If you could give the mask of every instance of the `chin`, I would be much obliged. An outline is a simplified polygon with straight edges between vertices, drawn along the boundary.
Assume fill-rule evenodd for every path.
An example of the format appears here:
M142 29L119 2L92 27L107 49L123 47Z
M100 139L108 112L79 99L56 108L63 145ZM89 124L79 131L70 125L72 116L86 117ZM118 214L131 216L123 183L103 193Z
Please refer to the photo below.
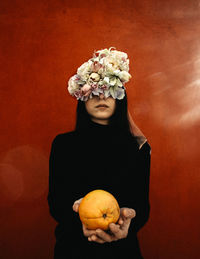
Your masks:
M110 116L104 115L105 116L101 115L103 116L96 116L96 118L102 120L100 119L105 120L106 120L110 118Z
M102 119L109 119L110 118L112 114L109 113L105 111L100 111L102 112L98 112L96 115L97 118Z

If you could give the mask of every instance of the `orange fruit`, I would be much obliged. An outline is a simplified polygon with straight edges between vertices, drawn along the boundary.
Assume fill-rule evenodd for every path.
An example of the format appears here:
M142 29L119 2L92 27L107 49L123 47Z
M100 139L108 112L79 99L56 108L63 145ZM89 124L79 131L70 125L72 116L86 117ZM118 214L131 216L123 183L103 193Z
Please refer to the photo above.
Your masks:
M117 201L114 196L110 193L106 191L102 190L94 190L90 192L82 199L82 200L79 206L79 215L80 219L85 226L89 229L95 229L99 228L103 230L107 230L109 228L109 224L111 223L115 223L118 221L120 213L120 209Z

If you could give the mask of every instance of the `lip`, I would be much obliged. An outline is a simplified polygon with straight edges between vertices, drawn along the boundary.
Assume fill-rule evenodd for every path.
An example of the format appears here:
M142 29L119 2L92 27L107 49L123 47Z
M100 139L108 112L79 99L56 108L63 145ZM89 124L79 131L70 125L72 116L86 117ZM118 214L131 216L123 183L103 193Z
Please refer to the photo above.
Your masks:
M96 108L108 108L108 105L104 104L100 104L96 106L94 107Z

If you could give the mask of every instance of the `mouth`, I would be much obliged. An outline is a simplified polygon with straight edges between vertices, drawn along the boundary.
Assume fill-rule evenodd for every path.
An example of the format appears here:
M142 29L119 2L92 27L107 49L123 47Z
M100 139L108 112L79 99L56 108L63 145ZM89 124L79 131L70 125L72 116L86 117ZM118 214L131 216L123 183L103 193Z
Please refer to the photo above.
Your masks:
M100 104L96 106L94 107L96 108L108 108L109 106L105 104Z

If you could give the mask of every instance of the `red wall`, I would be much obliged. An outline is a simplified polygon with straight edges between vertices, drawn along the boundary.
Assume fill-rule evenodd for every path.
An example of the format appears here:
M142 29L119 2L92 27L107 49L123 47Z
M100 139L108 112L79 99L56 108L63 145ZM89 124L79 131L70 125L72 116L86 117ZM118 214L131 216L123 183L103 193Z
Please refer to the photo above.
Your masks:
M48 188L48 163L51 141L59 133L73 129L76 104L76 100L69 96L66 87L66 82L81 64L89 59L95 50L113 46L128 53L130 60L130 72L133 77L127 85L129 108L136 123L147 137L152 148L151 180L150 185L151 212L149 221L138 234L145 259L165 259L174 258L179 259L197 258L200 223L199 193L200 187L199 169L200 113L200 30L199 1L175 0L162 1L152 0L79 1L53 0L46 1L0 0L0 41L1 51L0 68L1 84L0 93L1 137L0 154L1 224L0 235L1 239L0 258L52 258L53 254L55 221L50 217L46 200Z

